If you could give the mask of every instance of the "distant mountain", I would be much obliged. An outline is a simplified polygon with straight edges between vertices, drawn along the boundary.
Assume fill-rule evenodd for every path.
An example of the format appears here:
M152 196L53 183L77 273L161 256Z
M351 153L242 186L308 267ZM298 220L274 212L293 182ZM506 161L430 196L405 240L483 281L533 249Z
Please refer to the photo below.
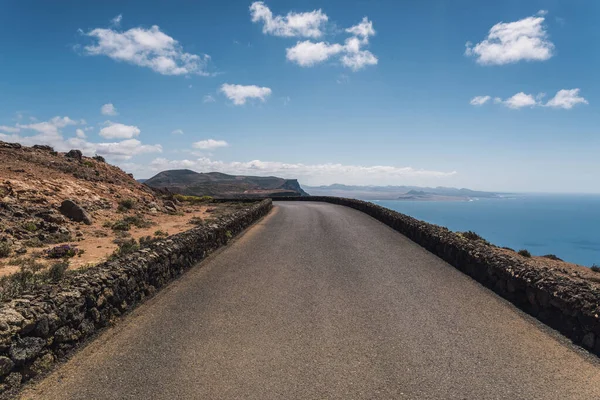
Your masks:
M285 179L277 177L239 176L225 174L217 172L199 173L187 169L163 171L144 182L148 186L159 189L167 189L172 192L187 195L203 196L205 195L220 198L259 197L304 196L308 195L300 186L296 179Z
M302 186L311 195L317 195L347 197L368 200L422 200L433 201L456 200L468 200L474 198L494 198L501 197L496 193L490 192L476 191L464 188L438 187L432 188L428 187L406 186L357 186L338 184L334 184L326 186Z
M142 183L146 182L148 179L136 179L137 182Z

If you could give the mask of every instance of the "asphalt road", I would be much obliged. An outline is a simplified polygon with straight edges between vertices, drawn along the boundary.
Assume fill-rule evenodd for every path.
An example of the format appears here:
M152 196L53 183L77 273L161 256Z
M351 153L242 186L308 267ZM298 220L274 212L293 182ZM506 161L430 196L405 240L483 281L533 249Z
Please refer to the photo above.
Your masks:
M223 250L211 256L106 332L41 382L25 391L23 398L58 399L590 399L600 399L600 362L580 349L388 227L353 209L321 203L285 203L280 203L272 213Z

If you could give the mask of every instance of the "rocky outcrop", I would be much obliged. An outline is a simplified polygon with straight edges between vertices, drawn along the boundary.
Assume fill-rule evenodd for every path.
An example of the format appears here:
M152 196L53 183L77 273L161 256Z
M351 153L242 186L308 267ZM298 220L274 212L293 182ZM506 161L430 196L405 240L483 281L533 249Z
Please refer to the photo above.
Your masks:
M71 150L65 154L65 157L73 159L80 161L82 161L83 155L81 151L79 150L73 149L75 150Z
M276 200L321 201L350 207L367 214L396 230L487 287L546 324L558 330L573 341L600 356L600 285L588 280L578 278L572 274L559 273L551 267L541 267L528 262L521 257L508 255L500 251L492 245L479 241L467 239L443 227L427 223L369 202L345 198L321 196L282 198Z
M80 274L70 276L55 284L50 284L33 293L29 293L0 306L0 393L15 390L21 382L49 369L55 361L63 358L81 343L100 329L113 323L120 316L204 258L211 252L225 244L234 236L268 213L271 208L271 200L267 199L213 222L153 243L137 252L123 258L101 264Z
M59 209L62 214L67 217L74 221L79 222L83 222L87 225L91 225L92 221L91 216L80 206L72 200L64 200L61 204Z

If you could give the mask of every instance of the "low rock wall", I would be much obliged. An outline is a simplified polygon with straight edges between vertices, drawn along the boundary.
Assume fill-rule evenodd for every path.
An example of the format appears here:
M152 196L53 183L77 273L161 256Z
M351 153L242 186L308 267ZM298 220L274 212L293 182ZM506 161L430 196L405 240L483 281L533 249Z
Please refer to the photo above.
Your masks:
M562 274L555 273L552 268L542 268L529 262L524 257L509 255L484 242L469 240L443 227L427 223L369 202L352 199L322 196L277 199L277 201L320 201L346 206L363 212L369 215L399 232L482 284L491 289L523 310L570 338L574 343L579 344L600 356L600 286L596 283L581 279L567 277Z
M201 226L166 238L123 258L98 265L85 272L68 277L56 284L49 285L33 293L25 294L0 306L0 393L5 395L16 390L22 382L49 369L55 361L63 358L75 347L100 329L111 324L119 316L132 309L139 303L204 258L211 252L224 245L234 236L268 213L272 206L271 199L266 199L221 219L207 226Z

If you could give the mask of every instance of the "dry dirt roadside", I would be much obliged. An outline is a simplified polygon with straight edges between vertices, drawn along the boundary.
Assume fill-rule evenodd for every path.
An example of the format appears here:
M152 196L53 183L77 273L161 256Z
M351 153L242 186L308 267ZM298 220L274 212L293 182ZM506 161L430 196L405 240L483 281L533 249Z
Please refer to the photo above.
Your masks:
M284 202L271 214L222 251L206 260L200 268L195 268L140 307L115 328L109 330L41 382L23 392L24 399L174 399L282 399L326 398L331 399L600 399L600 362L579 348L392 229L356 210L324 203Z

